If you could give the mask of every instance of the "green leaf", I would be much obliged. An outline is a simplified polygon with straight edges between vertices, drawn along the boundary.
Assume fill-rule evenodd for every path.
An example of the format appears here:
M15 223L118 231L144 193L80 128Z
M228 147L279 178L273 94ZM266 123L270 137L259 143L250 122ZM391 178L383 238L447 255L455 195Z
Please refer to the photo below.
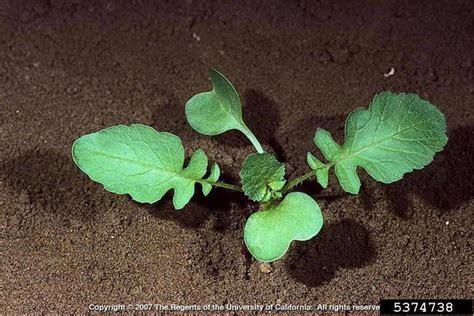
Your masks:
M292 240L304 241L308 240L317 235L323 224L323 219L321 211L317 203L309 195L299 192L292 192L285 196L284 200L280 204L272 206L265 210L254 213L250 216L246 223L244 230L244 240L249 251L258 261L269 262L279 259L285 254Z
M358 108L349 115L345 127L345 141L343 146L339 146L327 131L318 128L315 137L315 142L331 165L335 165L335 172L340 184L345 191L352 193L358 193L361 184L357 172L357 167L361 167L375 180L385 183L391 183L401 179L405 173L422 168L430 163L437 152L441 151L447 142L445 117L435 106L413 94L396 94L389 92L384 92L375 96L368 109Z
M211 91L199 93L187 101L185 110L187 120L193 129L202 134L211 136L220 134L233 129L241 131L251 142L259 153L263 153L264 151L257 139L243 121L241 104L239 96L232 84L224 75L213 69L209 69L209 73L213 87Z
M341 147L336 143L332 137L329 132L319 127L315 135L314 140L315 144L320 148L325 158L329 161L333 161L336 154L340 152L341 151Z
M327 188L328 184L328 174L329 168L315 157L315 156L308 152L307 157L307 162L311 169L315 171L317 181L323 188Z
M209 177L205 180L207 180L207 183L202 183L202 188L204 196L207 196L210 192L212 188L212 184L217 182L219 178L220 174L220 170L219 166L215 163L214 163L211 168L210 174Z
M142 203L153 203L161 199L166 192L172 189L174 190L173 204L176 209L181 209L186 205L194 194L196 182L203 183L203 192L209 192L206 180L201 180L207 170L208 160L203 150L199 149L193 154L187 167L183 169L184 161L184 148L178 136L164 132L158 132L152 128L144 125L137 124L129 126L121 125L110 127L94 133L82 136L74 142L72 152L73 158L78 167L94 181L101 183L107 191L119 194L128 194L135 200ZM214 167L210 177L211 181L218 177L218 167Z
M247 157L240 172L242 187L244 194L254 201L268 201L272 196L272 192L280 190L285 183L284 177L285 173L285 167L283 163L278 162L275 157L268 153L258 154L252 154Z

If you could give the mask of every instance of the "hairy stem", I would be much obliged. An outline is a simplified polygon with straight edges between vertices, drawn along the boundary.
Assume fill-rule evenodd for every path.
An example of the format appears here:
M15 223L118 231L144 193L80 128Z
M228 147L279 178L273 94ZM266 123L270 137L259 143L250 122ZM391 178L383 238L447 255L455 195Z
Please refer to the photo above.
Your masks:
M293 179L287 182L287 184L282 188L281 193L284 194L290 191L291 191L292 188L305 181L309 179L313 176L315 176L315 171L312 170L299 177Z
M223 188L230 190L239 192L243 192L242 188L236 185L226 183L222 182L218 181L220 182L210 183L213 186Z
M301 176L291 180L282 188L281 193L284 194L290 191L294 187L299 184L311 178L311 177L316 175L316 171L323 168L328 168L328 169L335 165L335 161L334 163L333 161L326 164L320 168L318 168L315 170L310 171Z

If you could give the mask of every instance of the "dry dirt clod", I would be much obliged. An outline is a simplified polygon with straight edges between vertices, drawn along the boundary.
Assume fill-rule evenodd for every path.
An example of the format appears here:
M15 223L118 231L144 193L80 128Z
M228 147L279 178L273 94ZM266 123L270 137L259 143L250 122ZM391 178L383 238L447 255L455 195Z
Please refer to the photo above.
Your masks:
M260 263L259 268L261 272L267 274L272 272L273 270L270 264L268 263Z

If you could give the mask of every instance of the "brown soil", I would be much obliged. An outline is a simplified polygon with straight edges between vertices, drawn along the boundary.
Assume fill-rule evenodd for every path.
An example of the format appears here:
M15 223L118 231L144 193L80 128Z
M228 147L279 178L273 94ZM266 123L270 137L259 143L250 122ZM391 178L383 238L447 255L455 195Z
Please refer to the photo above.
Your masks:
M474 1L467 1L326 1L236 2L166 1L150 3L141 0L119 2L42 0L0 3L0 207L2 216L0 305L2 312L85 312L89 303L225 304L280 303L334 304L377 303L381 297L430 298L473 297L472 234L473 221L474 93ZM207 199L199 195L182 211L174 211L169 196L154 206L141 206L125 196L115 196L87 178L74 165L70 156L71 143L79 136L114 124L139 122L180 135L188 149L202 148L222 166L227 180L237 182L237 172L245 156L253 150L246 139L234 132L211 138L197 134L186 123L183 109L185 101L193 94L210 88L206 70L213 66L229 76L242 94L246 120L266 147L286 163L289 177L304 174L306 151L316 152L312 139L317 126L329 129L341 140L345 116L357 106L366 106L374 94L383 90L415 92L437 105L447 116L450 142L426 169L412 173L394 185L382 185L365 176L361 195L346 195L334 181L324 193L314 182L299 188L319 200L326 222L321 234L309 242L295 242L284 259L271 264L271 273L262 273L257 262L248 259L242 250L242 229L246 218L256 208L239 195L215 189ZM392 66L395 70L394 76L383 78Z

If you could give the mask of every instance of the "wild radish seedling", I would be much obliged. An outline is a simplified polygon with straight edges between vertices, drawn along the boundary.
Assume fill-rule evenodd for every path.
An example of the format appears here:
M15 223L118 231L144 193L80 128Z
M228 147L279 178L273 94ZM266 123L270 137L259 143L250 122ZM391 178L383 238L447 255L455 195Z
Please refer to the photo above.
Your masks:
M240 174L241 186L219 181L220 169L217 164L213 164L207 177L208 159L203 150L199 149L193 153L186 168L184 149L180 138L167 132L159 132L148 126L136 124L130 126L118 125L81 137L74 142L72 150L73 158L78 167L94 181L101 183L108 191L119 194L128 194L136 201L143 203L153 203L161 199L166 192L174 189L173 204L176 209L182 209L194 195L196 184L200 184L205 197L215 187L243 192L249 199L261 203L260 210L249 216L244 229L244 240L251 254L260 261L268 262L276 260L283 256L293 240L306 241L317 235L324 223L320 207L309 195L299 192L291 192L295 186L313 177L324 188L328 186L329 171L333 166L339 183L346 192L357 194L361 185L356 168L361 167L375 180L385 183L391 183L401 179L405 173L422 168L430 163L437 152L441 151L447 142L445 117L437 108L413 94L383 92L375 96L368 108L358 108L348 116L345 126L345 139L342 146L335 142L329 132L321 128L317 129L314 139L316 146L321 150L326 162L322 162L311 153L307 153L307 162L311 170L303 175L287 182L285 178L285 165L265 150L243 120L239 95L228 79L216 70L209 70L213 89L193 96L187 103L185 109L187 119L192 128L205 135L217 135L230 130L240 130L250 141L258 152L248 156L244 162Z

